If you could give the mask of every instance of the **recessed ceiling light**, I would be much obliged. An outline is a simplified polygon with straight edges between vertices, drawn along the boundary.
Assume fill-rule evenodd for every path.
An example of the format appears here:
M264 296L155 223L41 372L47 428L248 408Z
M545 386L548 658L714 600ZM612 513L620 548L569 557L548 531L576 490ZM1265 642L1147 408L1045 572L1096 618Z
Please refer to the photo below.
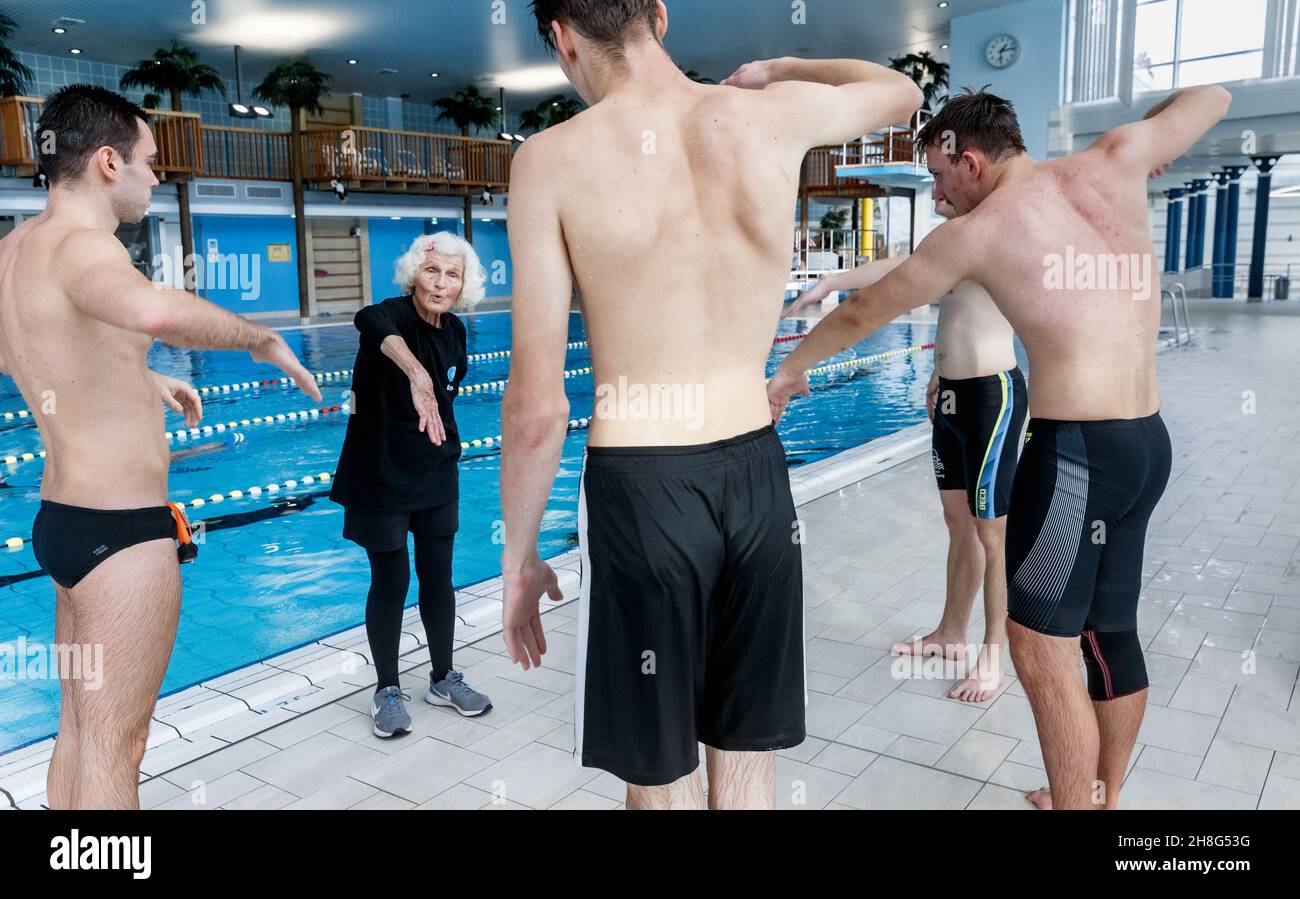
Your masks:
M938 7L941 9L949 7L949 2L946 1L948 0L944 0L938 3Z
M946 50L950 48L950 45L947 43L943 43L940 45L940 49Z
M354 65L358 64L358 60L355 59L355 58L351 58L347 61L349 65Z
M71 48L69 52L74 55L78 55L82 53L81 49L77 48Z
M57 34L66 34L67 29L63 27L53 27L53 32Z
M431 73L430 72L430 77L433 78L437 78L439 77L439 73L435 72Z

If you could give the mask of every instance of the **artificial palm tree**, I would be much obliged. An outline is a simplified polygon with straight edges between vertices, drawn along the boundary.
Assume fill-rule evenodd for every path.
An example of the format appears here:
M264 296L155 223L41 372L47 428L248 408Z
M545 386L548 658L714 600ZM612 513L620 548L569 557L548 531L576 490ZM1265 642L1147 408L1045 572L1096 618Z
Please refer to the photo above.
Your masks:
M178 112L182 110L182 96L197 97L208 91L225 94L226 84L214 68L198 61L198 52L173 40L170 48L155 50L152 58L140 61L122 76L120 83L121 89L140 88L164 93L169 97L171 109Z
M10 17L0 13L0 96L17 96L25 94L27 82L33 77L33 72L18 59L16 52L8 48L3 42L12 36L18 24Z
M305 56L275 66L254 90L254 96L268 104L289 108L291 115L291 137L290 154L295 216L296 246L300 307L300 316L304 319L309 318L309 288L306 247L306 227L304 185L304 161L302 151L302 121L304 110L319 114L323 111L321 99L327 92L332 76L319 70Z
M123 75L119 82L121 89L142 88L151 91L143 98L146 108L157 108L160 97L155 91L168 94L172 112L182 112L182 96L197 97L208 91L224 94L227 86L214 68L199 62L197 51L173 40L170 48L156 50L151 58L140 61ZM178 175L176 185L181 232L184 276L186 285L193 283L194 247L193 229L187 179Z
M520 129L538 132L569 120L582 111L583 105L565 95L555 95L541 102L535 107L520 114L519 121Z
M435 99L432 104L439 112L436 120L450 122L460 129L462 135L468 137L472 126L475 130L494 126L498 120L497 101L481 92L477 85L472 84L450 95ZM464 199L464 240L473 242L472 197L467 193Z
M937 60L927 50L916 53L909 53L902 57L890 59L890 69L909 75L923 93L923 108L929 111L933 110L932 105L946 100L946 95L940 97L940 92L946 89L949 83L949 64Z

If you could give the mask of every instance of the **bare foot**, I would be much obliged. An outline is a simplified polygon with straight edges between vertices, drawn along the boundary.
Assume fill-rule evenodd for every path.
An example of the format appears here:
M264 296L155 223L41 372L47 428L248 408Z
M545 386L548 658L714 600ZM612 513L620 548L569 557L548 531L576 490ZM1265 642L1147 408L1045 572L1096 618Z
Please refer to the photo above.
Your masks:
M961 661L966 657L964 639L950 639L948 635L936 631L922 637L915 637L909 642L896 644L891 651L892 656L904 655L932 656L941 655L948 660Z
M990 645L986 644L981 650L976 663L967 676L947 694L949 698L967 702L983 703L991 699L1002 683L1001 660L1001 646L997 644Z
M1026 799L1037 808L1041 810L1052 810L1053 807L1050 789L1046 787L1032 791L1026 794Z

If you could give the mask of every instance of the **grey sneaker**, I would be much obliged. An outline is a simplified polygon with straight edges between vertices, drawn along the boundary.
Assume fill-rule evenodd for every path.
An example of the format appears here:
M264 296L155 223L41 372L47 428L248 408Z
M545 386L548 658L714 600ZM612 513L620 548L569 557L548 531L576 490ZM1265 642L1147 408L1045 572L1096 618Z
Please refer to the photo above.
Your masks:
M481 715L492 708L490 698L474 690L466 684L460 672L449 671L442 681L433 682L431 673L431 683L425 698L426 702L435 705L452 707L463 716L470 717Z
M412 699L398 687L387 687L375 693L372 706L373 728L375 735L381 738L388 738L401 734L409 733L412 721L411 717L404 708L403 702Z

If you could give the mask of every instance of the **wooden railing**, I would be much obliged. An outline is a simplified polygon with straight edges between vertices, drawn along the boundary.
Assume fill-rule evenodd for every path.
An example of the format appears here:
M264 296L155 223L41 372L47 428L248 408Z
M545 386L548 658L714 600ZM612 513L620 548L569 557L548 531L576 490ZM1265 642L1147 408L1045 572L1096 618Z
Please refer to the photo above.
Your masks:
M27 167L35 165L37 160L36 148L33 138L42 103L40 99L18 96L11 96L0 99L0 165Z
M204 177L256 180L287 181L291 179L290 151L290 133L238 127L203 125L202 130L203 167L199 174Z
M158 161L153 167L156 172L165 174L192 175L202 167L202 151L200 139L200 119L199 114L146 109L158 151ZM42 99L16 96L0 99L0 165L33 168L38 164L38 140L36 131L43 104Z
M197 113L176 112L163 110L146 110L158 152L157 161L153 167L156 172L192 177L203 168L203 151L200 132L201 120Z
M363 186L408 189L412 186L479 187L505 189L509 182L511 147L507 142L353 126L344 128L316 129L305 132L306 180L324 183L334 180L361 182Z
M371 190L459 190L484 188L504 190L508 187L512 154L510 143L448 135L354 127L308 130L302 136L305 163L304 180L326 187L331 180L341 180ZM202 124L199 114L146 109L158 150L157 173L176 176L278 181L290 181L290 132ZM27 97L0 98L0 165L19 167L30 173L38 163L35 134L43 100Z

